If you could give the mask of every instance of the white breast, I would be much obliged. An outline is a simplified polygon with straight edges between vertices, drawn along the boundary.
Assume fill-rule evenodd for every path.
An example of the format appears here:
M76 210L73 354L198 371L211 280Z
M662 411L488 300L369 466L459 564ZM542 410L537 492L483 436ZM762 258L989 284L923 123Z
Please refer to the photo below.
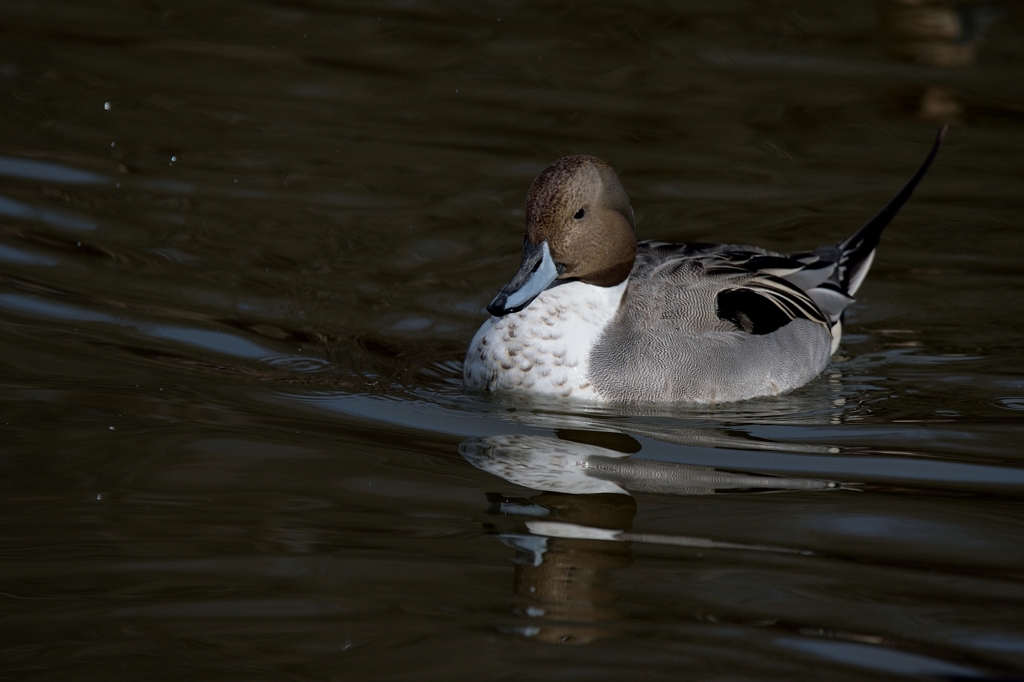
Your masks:
M627 282L613 287L599 287L579 282L571 282L542 292L525 310L498 318L493 317L484 323L472 340L464 364L464 380L467 387L494 390L512 389L568 397L599 399L589 378L589 354L592 347L616 313Z

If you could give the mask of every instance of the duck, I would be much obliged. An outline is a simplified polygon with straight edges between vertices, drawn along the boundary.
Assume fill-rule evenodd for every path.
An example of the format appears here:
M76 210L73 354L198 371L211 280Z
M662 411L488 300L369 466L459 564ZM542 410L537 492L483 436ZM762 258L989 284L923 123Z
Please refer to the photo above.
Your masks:
M603 403L723 403L788 393L814 380L827 367L840 344L844 309L851 305L872 264L883 231L911 195L934 160L946 133L940 130L927 157L906 185L865 225L838 244L787 254L747 245L637 241L633 208L612 166L591 155L565 156L544 169L530 185L526 202L526 225L521 266L487 306L490 316L471 339L463 366L464 385L471 390L506 392Z

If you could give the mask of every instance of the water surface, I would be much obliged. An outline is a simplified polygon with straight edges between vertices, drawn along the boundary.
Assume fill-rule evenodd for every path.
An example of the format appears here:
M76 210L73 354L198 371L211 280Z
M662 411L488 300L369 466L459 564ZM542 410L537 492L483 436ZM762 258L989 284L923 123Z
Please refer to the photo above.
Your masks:
M1024 304L1024 47L1019 7L880 4L634 2L605 7L559 3L110 2L7 2L1 10L0 261L1 670L14 679L679 679L1011 679L1024 674L1023 373L1019 308ZM527 185L546 164L567 153L593 153L615 166L632 200L641 238L752 243L786 252L839 241L871 217L912 174L942 124L953 125L933 169L886 234L870 275L847 316L843 347L820 379L788 396L710 407L594 407L466 393L461 386L461 357L491 298L518 266Z

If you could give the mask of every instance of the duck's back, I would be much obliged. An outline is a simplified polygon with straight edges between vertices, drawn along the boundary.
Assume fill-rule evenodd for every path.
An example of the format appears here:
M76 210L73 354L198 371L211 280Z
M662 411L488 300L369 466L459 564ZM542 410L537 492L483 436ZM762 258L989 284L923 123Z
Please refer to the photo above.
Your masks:
M589 374L596 390L607 400L633 402L724 402L787 392L810 381L827 366L833 346L829 320L803 290L773 273L784 271L793 258L747 246L699 244L677 245L642 241L618 312L590 351Z

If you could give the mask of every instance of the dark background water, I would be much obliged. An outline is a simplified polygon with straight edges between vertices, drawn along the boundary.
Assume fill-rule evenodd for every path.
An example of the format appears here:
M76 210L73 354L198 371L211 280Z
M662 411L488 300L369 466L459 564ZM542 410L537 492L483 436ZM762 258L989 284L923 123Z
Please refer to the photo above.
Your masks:
M0 9L0 486L0 669L11 679L747 679L1012 678L1024 673L1024 465L1022 461L1024 250L1024 24L1018 4L741 2L514 3L151 2L6 2ZM636 210L641 238L752 243L786 252L839 241L874 214L915 170L940 125L953 124L934 168L888 232L847 324L843 347L824 376L789 396L710 408L595 408L468 394L461 389L461 356L491 297L518 266L525 190L541 168L565 153L592 153L615 165ZM550 455L589 442L606 472L587 496ZM828 480L841 486L776 492L723 483L728 473L774 474L797 488ZM652 485L667 470L675 488Z

